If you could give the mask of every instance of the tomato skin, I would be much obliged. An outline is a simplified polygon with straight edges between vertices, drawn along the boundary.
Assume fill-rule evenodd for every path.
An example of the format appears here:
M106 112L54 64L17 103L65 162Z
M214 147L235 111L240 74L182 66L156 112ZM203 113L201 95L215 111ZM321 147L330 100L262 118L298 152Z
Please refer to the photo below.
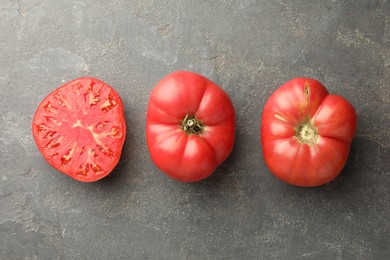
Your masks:
M235 133L235 113L233 105L228 95L213 82L201 75L186 71L176 71L163 78L154 88L149 99L146 124L146 133L147 143L151 158L157 167L169 177L182 182L193 182L201 180L211 175L215 170L229 155L233 149ZM182 126L186 117L193 118L204 127L199 133L187 133Z
M32 134L39 150L45 159L52 167L76 180L83 182L94 182L108 175L115 167L119 161L126 134L126 128L123 103L119 95L112 87L97 79L88 77L73 80L56 89L41 101L35 113L32 124Z
M325 87L319 82L313 79L305 78L295 78L285 83L273 93L266 103L262 115L261 134L261 141L264 159L271 172L280 179L288 183L298 186L319 186L331 181L339 175L347 160L352 140L356 131L357 119L355 109L347 100L340 96L329 94Z

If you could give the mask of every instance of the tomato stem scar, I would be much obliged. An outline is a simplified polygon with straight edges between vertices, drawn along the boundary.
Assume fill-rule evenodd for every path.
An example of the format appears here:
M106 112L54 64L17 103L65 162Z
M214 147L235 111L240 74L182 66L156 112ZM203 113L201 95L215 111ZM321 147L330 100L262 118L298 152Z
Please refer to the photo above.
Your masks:
M318 132L314 124L309 121L305 121L298 124L295 129L296 133L295 138L299 143L306 144L310 146L311 146L317 143L318 137Z
M204 128L203 124L193 116L190 116L187 114L181 123L181 129L189 135L192 134L200 135L203 132Z

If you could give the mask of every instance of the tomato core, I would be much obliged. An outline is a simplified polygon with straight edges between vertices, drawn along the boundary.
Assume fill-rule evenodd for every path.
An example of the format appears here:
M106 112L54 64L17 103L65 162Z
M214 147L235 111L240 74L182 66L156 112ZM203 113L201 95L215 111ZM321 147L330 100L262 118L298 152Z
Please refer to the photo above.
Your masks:
M295 137L297 141L303 144L306 144L310 146L316 144L318 137L318 132L314 124L310 122L304 122L297 125L295 132L296 130L296 134Z
M181 129L189 135L192 134L200 135L203 132L204 128L203 124L193 116L189 116L188 113L182 121L181 125Z

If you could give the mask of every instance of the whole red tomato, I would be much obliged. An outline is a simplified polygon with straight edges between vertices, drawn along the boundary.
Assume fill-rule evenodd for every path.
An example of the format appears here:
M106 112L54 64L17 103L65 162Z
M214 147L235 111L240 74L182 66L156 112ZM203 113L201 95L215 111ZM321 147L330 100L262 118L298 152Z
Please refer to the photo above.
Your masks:
M299 186L317 186L327 183L338 176L345 164L349 153L350 147L356 128L357 120L355 110L347 100L339 96L330 94L322 84L316 80L305 78L297 78L289 81L274 92L265 105L262 117L261 136L262 149L265 161L271 172L279 178L288 183Z
M79 181L88 182L96 181L108 175L118 163L122 150L126 133L123 104L117 92L111 87L102 81L92 78L79 78L63 85L47 96L39 105L33 119L32 132L36 143L43 156L51 166Z
M147 145L152 159L158 168L173 179L184 182L193 182L201 180L211 175L216 168L228 157L233 148L235 133L235 112L229 96L219 87L214 83L201 75L185 71L177 71L167 76L156 85L151 94L148 105L146 128Z

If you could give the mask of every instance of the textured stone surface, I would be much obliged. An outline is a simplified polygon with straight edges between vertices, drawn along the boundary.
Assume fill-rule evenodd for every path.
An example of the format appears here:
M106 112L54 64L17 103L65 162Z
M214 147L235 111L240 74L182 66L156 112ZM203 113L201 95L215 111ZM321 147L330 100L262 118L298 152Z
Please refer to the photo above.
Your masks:
M390 23L390 2L385 0L357 1L287 1L245 0L195 1L191 0L89 1L0 0L0 210L0 259L285 259L385 259L390 257ZM270 174L263 161L259 141L260 115L266 100L275 89L289 79L298 76L313 77L321 81L332 92L346 97L356 107L359 123L348 162L343 172L333 183L317 188L298 188L282 183ZM193 184L183 184L170 180L158 171L149 158L144 135L146 106L151 89L163 76L177 69L187 69L203 74L216 82L228 92L235 104L237 115L237 132L235 149L229 159L208 180ZM122 158L118 166L110 176L96 183L78 183L51 168L38 152L31 135L31 120L36 107L45 96L63 83L84 75L97 77L113 86L122 97L125 105L128 133Z

